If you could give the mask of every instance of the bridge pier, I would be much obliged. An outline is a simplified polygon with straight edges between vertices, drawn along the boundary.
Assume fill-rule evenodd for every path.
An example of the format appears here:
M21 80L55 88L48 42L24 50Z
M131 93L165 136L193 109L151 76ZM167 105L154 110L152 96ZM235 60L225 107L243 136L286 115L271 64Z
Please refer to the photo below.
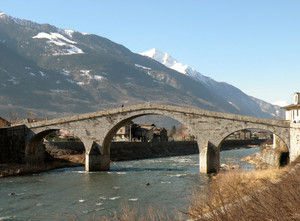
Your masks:
M201 148L201 150L199 154L199 161L200 173L210 174L211 173L215 173L219 172L219 166L220 162L218 148L209 141Z
M86 152L85 157L85 170L88 171L108 171L110 168L110 155L108 154L102 154L100 150L100 146L95 142L93 142L92 147L90 150L91 151Z
M86 154L85 159L85 170L88 171L108 171L110 168L110 157L109 155L91 154Z
M30 165L36 165L34 166L43 165L45 162L46 156L46 152L44 147L42 138L38 137L40 136L36 136L29 141L25 149L25 162Z

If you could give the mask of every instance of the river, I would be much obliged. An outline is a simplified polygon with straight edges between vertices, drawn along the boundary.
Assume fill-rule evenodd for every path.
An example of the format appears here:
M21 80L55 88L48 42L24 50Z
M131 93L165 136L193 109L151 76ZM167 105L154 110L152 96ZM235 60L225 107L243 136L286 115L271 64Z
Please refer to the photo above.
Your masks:
M150 203L155 208L161 208L165 207L168 211L173 211L174 207L180 210L186 210L188 206L188 197L192 192L194 187L200 188L207 183L209 176L199 173L199 161L198 154L193 155L130 161L115 162L111 163L111 170L107 172L85 172L83 167L58 169L46 172L36 174L13 177L0 178L0 220L68 220L75 217L79 220L89 219L94 217L111 216L114 212L119 210L122 203L126 202L129 206L141 208L147 208ZM243 157L259 151L257 147L250 149L245 149L226 151L220 153L221 163L229 164L240 165L242 170L250 170L254 169L252 165L239 161Z

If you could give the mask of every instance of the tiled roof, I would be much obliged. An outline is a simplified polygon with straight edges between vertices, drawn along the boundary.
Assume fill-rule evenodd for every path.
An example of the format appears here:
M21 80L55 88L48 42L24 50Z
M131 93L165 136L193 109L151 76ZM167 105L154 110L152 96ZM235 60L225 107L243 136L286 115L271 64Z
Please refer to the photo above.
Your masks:
M286 110L291 109L300 109L300 104L293 104L289 105L286 106L280 108L284 109L288 109Z

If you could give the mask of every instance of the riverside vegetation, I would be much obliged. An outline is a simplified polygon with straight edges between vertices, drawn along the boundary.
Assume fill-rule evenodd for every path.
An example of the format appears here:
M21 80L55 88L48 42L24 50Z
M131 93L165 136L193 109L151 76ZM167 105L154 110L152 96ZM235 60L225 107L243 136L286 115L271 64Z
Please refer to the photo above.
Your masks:
M249 172L233 171L222 173L212 177L208 186L201 190L195 189L193 194L190 198L190 205L188 211L176 211L172 214L164 210L155 210L150 205L147 211L143 211L136 208L130 208L127 204L123 205L120 213L116 213L114 217L107 217L95 218L92 220L112 220L121 221L134 220L138 221L149 220L199 220L197 221L208 220L220 221L227 220L279 220L283 221L288 220L300 220L300 156L292 164L284 168L257 170ZM73 221L78 220L76 217L68 219Z

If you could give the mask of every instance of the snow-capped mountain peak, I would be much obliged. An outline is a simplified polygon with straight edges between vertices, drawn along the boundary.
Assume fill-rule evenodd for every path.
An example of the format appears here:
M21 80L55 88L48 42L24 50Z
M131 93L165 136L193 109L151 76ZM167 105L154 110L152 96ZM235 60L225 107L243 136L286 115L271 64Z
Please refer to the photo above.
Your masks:
M180 63L167 53L161 51L154 48L150 50L139 54L149 57L163 64L168 67L181 73L187 75L189 75L186 70L189 67L186 65L184 65Z
M207 83L214 80L204 75L203 75L193 68L188 66L189 65L184 65L178 61L168 54L154 48L150 50L145 52L140 53L140 55L146 56L151 58L163 64L169 68L170 68L185 75L189 76L195 79L204 83Z

